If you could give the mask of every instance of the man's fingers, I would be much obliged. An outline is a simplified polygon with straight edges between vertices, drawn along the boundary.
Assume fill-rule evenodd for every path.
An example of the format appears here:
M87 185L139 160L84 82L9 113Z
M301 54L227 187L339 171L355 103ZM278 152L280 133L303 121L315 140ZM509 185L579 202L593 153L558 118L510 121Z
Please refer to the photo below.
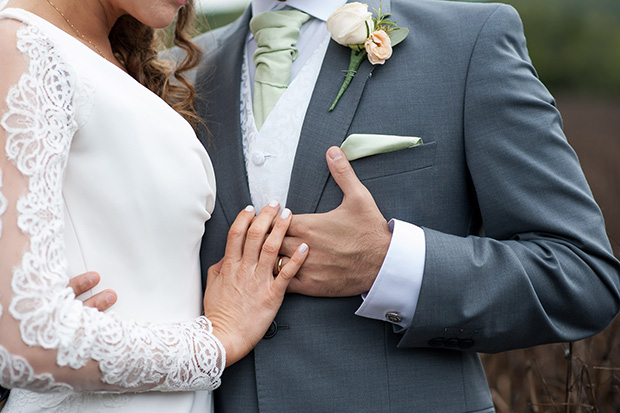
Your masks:
M293 277L289 283L288 283L286 292L289 293L301 293L303 290L302 286L303 288L302 282L299 278Z
M328 149L326 156L329 169L333 178L346 196L362 196L368 191L359 180L349 162L340 148L334 146Z
M117 294L112 290L105 290L84 301L84 305L90 307L96 308L100 311L104 311L111 307L117 300Z
M225 251L225 256L235 261L240 260L243 254L243 246L245 242L245 239L248 228L254 220L255 212L254 207L250 205L240 212L229 230L227 240Z
M81 295L86 292L92 289L99 283L100 279L100 275L95 272L86 272L75 277L70 280L68 286L73 289L76 297Z
M83 274L82 274L75 277L70 280L68 286L73 289L76 297L88 292L98 285L101 276L95 272L88 272ZM108 289L92 296L84 301L84 305L90 307L98 309L100 311L104 311L111 307L117 300L117 296L114 291Z
M294 236L289 236L291 227L289 227L289 231L284 239L280 248L279 255L284 256L284 260L283 265L288 261L289 257L291 257L302 242L311 243L307 241L309 240L304 240L298 237ZM296 218L297 216L293 217Z

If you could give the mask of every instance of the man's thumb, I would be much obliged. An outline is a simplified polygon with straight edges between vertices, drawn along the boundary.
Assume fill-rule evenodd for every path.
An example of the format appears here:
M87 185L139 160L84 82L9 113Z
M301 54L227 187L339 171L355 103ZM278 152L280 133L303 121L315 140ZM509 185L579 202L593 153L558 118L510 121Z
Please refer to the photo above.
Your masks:
M326 156L329 169L335 181L341 189L345 196L351 196L360 195L365 192L365 188L359 180L342 150L335 146L328 149Z

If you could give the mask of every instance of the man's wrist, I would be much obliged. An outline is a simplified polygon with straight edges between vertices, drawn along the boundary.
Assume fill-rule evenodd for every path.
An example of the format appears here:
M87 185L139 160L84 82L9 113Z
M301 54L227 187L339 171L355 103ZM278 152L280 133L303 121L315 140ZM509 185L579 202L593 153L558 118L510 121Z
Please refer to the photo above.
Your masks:
M355 314L363 317L386 321L406 329L411 323L416 309L423 276L426 249L424 231L415 225L393 219L389 222L389 226L392 231L392 239L384 262L374 283L368 293L362 295L363 302Z

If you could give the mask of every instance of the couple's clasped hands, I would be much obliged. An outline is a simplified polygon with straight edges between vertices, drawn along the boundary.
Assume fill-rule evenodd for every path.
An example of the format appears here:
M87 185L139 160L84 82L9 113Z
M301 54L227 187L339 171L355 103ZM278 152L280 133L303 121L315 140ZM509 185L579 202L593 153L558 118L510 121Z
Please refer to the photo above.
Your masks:
M227 353L227 365L234 363L246 355L261 339L275 317L286 292L328 297L359 295L369 290L378 273L390 243L391 233L371 194L358 179L341 150L335 147L327 151L327 162L333 178L343 191L344 199L338 208L323 214L294 215L286 208L279 214L280 205L274 201L257 215L251 206L240 212L230 229L224 258L209 269L204 300L204 313L213 325L213 333L223 344ZM70 285L78 295L91 289L98 281L98 276L92 272L73 278ZM106 290L90 298L84 304L104 310L111 306L117 298L112 291ZM280 256L284 257L281 271L274 276L273 271Z

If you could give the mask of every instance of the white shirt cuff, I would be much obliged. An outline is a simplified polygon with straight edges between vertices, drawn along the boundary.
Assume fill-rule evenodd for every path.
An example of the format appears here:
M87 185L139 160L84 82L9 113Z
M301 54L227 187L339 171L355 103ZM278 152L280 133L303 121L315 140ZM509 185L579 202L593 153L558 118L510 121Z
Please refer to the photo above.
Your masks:
M425 238L424 231L418 226L398 220L392 219L388 224L392 234L388 251L376 279L368 293L362 295L364 301L355 314L359 316L390 322L403 328L407 328L411 324L416 308L422 282L425 260Z

